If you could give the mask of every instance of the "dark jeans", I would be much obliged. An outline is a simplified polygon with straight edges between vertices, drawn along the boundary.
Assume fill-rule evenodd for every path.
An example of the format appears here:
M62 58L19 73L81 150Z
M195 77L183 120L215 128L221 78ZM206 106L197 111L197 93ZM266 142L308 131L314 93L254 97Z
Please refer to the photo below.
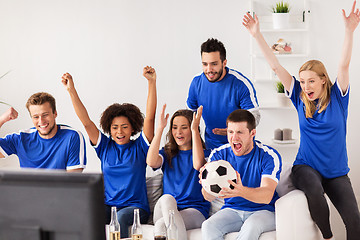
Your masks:
M129 227L132 226L133 222L134 214L134 209L139 209L140 221L142 224L146 224L148 220L149 216L148 212L140 208L132 206L128 206L128 207L121 208L117 208L117 215L120 226L121 236L121 238L126 238L130 237L129 234ZM106 223L109 224L111 219L111 206L105 205L106 211Z
M329 209L324 193L326 193L333 204L338 211L342 219L345 224L348 240L356 240L360 239L360 214L356 200L349 177L346 175L340 177L328 179L323 177L320 173L309 166L305 165L294 165L292 169L291 178L295 187L301 190L305 193L308 203L311 216L319 228L324 238L331 238L333 235L330 227L329 216Z

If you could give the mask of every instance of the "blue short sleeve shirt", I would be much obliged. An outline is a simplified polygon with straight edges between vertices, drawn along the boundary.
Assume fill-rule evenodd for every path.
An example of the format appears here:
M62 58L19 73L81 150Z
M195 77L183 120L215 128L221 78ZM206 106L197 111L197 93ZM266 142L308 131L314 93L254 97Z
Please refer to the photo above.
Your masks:
M254 142L254 147L250 153L242 156L236 156L232 150L230 144L226 144L212 151L209 157L209 161L224 160L228 161L239 174L243 185L250 188L255 188L260 187L262 178L268 177L277 182L279 181L282 167L281 155L274 149L256 140ZM244 211L255 211L264 210L275 211L274 203L279 197L275 190L272 200L269 204L263 204L255 203L241 197L226 198L223 208L231 208Z
M299 82L294 76L290 90L287 94L293 102L298 114L300 130L300 146L295 160L294 165L304 164L310 166L319 172L324 178L333 178L345 175L349 172L347 151L346 146L346 125L348 113L349 93L349 89L343 94L337 82L331 87L329 104L325 110L320 113L316 110L312 118L306 118L305 113L305 106L300 96L302 90Z
M97 154L101 162L101 167L104 177L105 199L105 203L110 206L116 206L120 208L130 206L135 206L150 212L147 196L146 181L146 157L149 146L147 139L142 131L138 139L132 140L128 144L120 145L99 131L98 143L94 147Z
M205 132L205 137L206 147L209 149L213 149L227 143L227 139L226 136L216 135L211 131L215 128L226 128L226 119L230 113L237 109L256 110L259 108L255 89L251 81L239 72L226 67L226 75L221 81L215 82L209 82L204 73L194 78L191 83L188 94L187 103L188 108L194 111L200 106L203 106L202 116L205 122L206 127Z
M5 138L0 138L0 152L6 157L14 154L18 156L21 168L36 168L59 169L70 170L80 168L85 168L86 162L86 150L84 138L80 131L75 130L69 126L58 124L58 129L54 137L47 139L42 138L34 127L23 131L5 136Z
M207 218L209 214L210 203L204 199L201 190L202 186L199 182L199 172L193 166L192 150L183 151L179 151L177 155L172 158L170 166L165 153L163 149L160 151L160 155L163 159L162 172L163 170L163 193L172 195L176 199L178 208L180 210L188 208L194 208L198 210ZM210 150L204 150L205 157L208 157L210 153Z

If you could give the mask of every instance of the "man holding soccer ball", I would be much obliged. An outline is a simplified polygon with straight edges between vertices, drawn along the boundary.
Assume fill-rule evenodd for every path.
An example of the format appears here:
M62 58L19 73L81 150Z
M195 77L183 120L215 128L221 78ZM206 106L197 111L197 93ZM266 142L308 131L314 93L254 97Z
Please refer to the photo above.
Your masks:
M278 197L275 189L279 180L282 166L281 157L279 153L274 149L254 139L256 132L256 125L254 116L247 110L238 109L232 112L228 117L226 122L228 143L213 150L209 157L208 161L224 160L228 161L237 172L237 182L228 181L234 188L223 188L220 192L220 197L223 198L225 203L221 210L216 213L208 219L202 225L202 239L210 240L223 239L226 234L232 232L240 232L237 239L246 240L257 240L262 233L275 230L275 222L274 205ZM201 118L201 107L196 114L193 123L192 129L195 129ZM194 166L201 166L205 164L205 160L197 157L193 154ZM206 200L211 201L216 197L206 192L203 187L202 192ZM202 147L198 144L194 144L193 151L195 152ZM204 171L205 166L200 169L200 180L203 169Z

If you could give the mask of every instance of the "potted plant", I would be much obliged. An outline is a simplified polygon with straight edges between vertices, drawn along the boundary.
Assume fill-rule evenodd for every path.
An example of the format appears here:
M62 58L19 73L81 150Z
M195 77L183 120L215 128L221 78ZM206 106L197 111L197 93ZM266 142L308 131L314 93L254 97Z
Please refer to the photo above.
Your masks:
M289 17L290 7L288 2L285 2L281 1L274 4L276 5L272 7L273 25L274 29L284 29L289 27Z
M279 81L277 81L275 85L276 90L277 94L277 97L279 105L283 107L287 107L291 106L291 102L289 98L286 96L285 95L285 89L283 84Z
M277 94L278 93L285 93L283 84L279 81L277 81L276 84L275 88L276 87Z

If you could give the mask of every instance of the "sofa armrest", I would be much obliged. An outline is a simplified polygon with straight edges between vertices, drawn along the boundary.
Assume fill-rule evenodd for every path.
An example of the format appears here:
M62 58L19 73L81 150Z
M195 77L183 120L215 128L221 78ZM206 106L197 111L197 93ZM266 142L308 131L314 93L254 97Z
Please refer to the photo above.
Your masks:
M295 240L301 240L305 239L310 240L315 240L322 239L322 236L319 230L311 218L306 197L302 191L298 190L293 190L287 194L277 200L275 204L276 222L276 240L286 240L290 239Z

